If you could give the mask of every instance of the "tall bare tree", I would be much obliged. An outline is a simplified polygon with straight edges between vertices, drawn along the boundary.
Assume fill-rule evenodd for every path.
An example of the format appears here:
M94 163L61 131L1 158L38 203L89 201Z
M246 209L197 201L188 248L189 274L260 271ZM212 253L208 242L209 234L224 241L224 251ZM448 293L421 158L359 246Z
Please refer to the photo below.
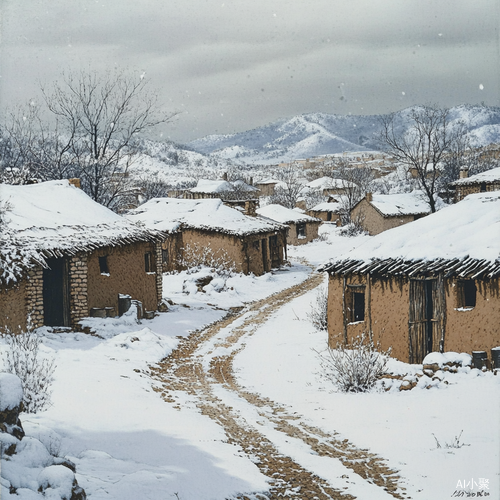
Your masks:
M352 221L350 215L353 208L366 194L372 190L373 182L375 177L373 171L370 167L365 165L359 166L351 166L348 160L340 157L335 164L335 173L336 177L342 180L342 185L343 195L339 197L341 205L341 220L343 225L347 224Z
M300 176L300 167L293 165L291 161L287 166L277 169L275 172L276 177L281 181L280 185L276 186L274 194L270 198L270 203L279 204L291 209L295 208L297 201L304 186Z
M42 87L42 92L48 108L56 118L61 134L70 140L65 155L71 158L71 164L75 166L81 178L83 189L96 201L115 210L120 204L120 199L129 197L130 191L128 176L128 170L133 162L137 151L140 135L161 124L169 122L176 114L160 111L157 95L148 91L145 78L128 76L121 72L111 72L101 76L95 72L82 72L63 75L61 82L54 83L50 88Z
M435 106L426 105L411 109L408 116L409 125L401 122L401 118L394 113L381 118L382 129L380 139L386 152L413 171L419 183L420 187L425 194L432 213L436 211L435 196L440 188L441 163L445 156L453 149L460 137L466 133L466 128L461 124L457 125L451 124L448 109L441 109Z

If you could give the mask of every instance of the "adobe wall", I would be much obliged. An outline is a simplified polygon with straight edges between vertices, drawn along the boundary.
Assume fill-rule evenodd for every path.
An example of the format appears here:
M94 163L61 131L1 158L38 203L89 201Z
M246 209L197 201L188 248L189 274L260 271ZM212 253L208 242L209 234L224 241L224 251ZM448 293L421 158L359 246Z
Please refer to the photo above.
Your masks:
M366 276L348 276L346 284L365 284L365 321L346 325L348 339L369 331L371 326L374 342L380 341L381 349L386 350L392 346L392 356L402 361L408 362L409 356L408 333L409 325L409 282L406 278L380 279L371 278L370 288ZM457 280L448 280L445 285L446 304L445 337L444 350L459 352L486 351L490 357L490 348L500 346L500 279L484 282L476 281L477 291L475 308L459 309L457 301ZM328 308L328 323L329 345L333 347L344 338L343 309L343 278L335 275L329 277ZM370 301L368 295L372 295Z
M364 199L357 204L351 212L351 220L355 221L359 221L363 228L371 235L375 235L392 228L400 226L413 221L415 216L411 215L384 217L369 203Z
M167 261L162 260L161 269L162 267L162 272L171 272L179 269L179 261L182 257L182 245L183 247L182 233L178 233L170 234L161 244L161 250L165 250L167 255Z
M155 272L146 273L144 256L146 252L152 252L155 257L155 244L141 242L119 247L102 247L88 256L88 308L115 307L116 315L118 311L118 294L129 294L134 299L141 301L145 310L156 310L161 297L157 297L157 276ZM98 257L108 255L109 276L100 273Z
M15 333L26 330L27 320L26 285L26 279L25 279L15 285L0 290L0 332L4 334L7 330L13 333Z
M332 212L308 210L306 213L311 216L319 219L323 221L334 222L340 220L340 216L337 214ZM328 219L328 214L331 214L330 219Z
M237 272L248 273L248 266L243 249L243 238L238 237L217 232L208 232L192 229L185 229L182 233L182 247L197 245L202 248L210 247L213 251L215 255L226 253L228 258L234 262Z
M288 232L287 239L287 245L300 245L308 243L318 237L318 230L320 223L312 222L306 222L305 227L305 237L302 238L298 237L297 230L297 224L293 223L288 224L290 228Z
M353 285L360 284L365 285L365 320L353 323L347 323L346 327L348 340L370 331L370 324L374 342L380 342L380 348L385 351L391 346L392 350L391 356L406 362L409 358L408 335L409 308L408 304L409 286L407 281L371 279L369 285L366 276L353 275L346 278L346 285ZM328 293L328 328L329 346L333 347L344 339L343 306L343 277L335 275L330 275Z
M269 243L269 237L274 236L274 233L263 233L248 235L240 237L220 233L196 230L192 229L185 229L182 235L182 247L195 244L204 247L210 246L217 255L217 251L225 251L230 259L234 261L237 272L241 272L247 274L252 273L258 276L263 274L271 270L271 257ZM281 233L277 233L278 239L280 258L280 264L284 263L284 239ZM267 258L265 264L263 261L262 245L265 245Z
M489 357L491 348L500 346L500 279L483 282L476 279L477 292L476 297L476 307L459 309L457 301L457 280L448 280L445 288L446 298L446 317L445 350L458 352L487 351Z

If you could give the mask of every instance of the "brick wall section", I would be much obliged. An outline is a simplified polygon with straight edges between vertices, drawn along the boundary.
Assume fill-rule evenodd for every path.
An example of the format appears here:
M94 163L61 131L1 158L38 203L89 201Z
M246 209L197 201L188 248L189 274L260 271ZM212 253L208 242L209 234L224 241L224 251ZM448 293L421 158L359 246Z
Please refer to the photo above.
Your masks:
M69 282L70 304L70 318L71 326L76 326L79 320L89 315L88 300L88 261L87 254L79 254L69 259Z
M43 270L41 266L39 266L29 271L26 282L25 294L26 308L27 316L31 318L31 328L37 328L43 326L44 322L43 291Z
M163 275L162 270L163 272L162 251L162 242L158 241L155 246L156 262L156 281L157 299L157 303L160 304L162 297L162 283Z

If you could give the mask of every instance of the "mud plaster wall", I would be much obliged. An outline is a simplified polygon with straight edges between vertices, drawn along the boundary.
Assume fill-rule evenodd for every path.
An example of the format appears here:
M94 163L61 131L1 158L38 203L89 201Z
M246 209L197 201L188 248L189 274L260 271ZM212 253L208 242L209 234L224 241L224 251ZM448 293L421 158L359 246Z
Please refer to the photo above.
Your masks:
M297 224L293 223L288 224L290 228L288 232L287 241L287 245L300 245L305 244L313 240L318 237L318 233L319 223L307 222L305 225L305 237L299 238L297 234Z
M459 352L486 351L490 357L490 348L500 346L500 279L488 281L476 280L477 291L476 296L476 307L466 310L457 310L457 280L449 280L445 285L446 301L446 315L445 350Z
M0 332L5 332L7 329L11 332L16 333L25 330L27 325L27 317L28 313L27 309L26 292L26 279L23 279L22 281L13 286L0 290Z
M400 226L413 221L416 218L412 215L408 215L384 217L369 203L364 199L351 211L351 218L354 222L359 220L363 228L371 235L375 235L392 228Z
M234 262L237 272L249 273L243 246L243 239L222 233L198 231L200 230L185 229L182 233L182 245L185 249L188 245L190 246L197 245L202 248L210 247L216 256L226 254L228 258Z
M167 256L167 261L162 261L162 272L169 272L174 271L179 269L179 261L182 257L182 233L175 233L170 235L162 242L161 246L162 250L166 250Z
M88 308L116 307L114 312L118 313L118 294L129 294L134 299L141 301L145 310L157 310L158 299L162 298L157 296L156 272L146 273L144 256L146 252L152 252L155 259L155 245L148 243L137 243L120 247L104 247L88 256ZM98 257L108 255L109 276L100 274Z
M317 211L309 210L308 212L307 210L307 215L311 215L309 216L315 217L324 221L337 222L335 221L340 220L340 216L337 214L332 212L322 211ZM330 220L328 217L330 213Z
M360 284L365 285L365 318L363 322L349 323L346 326L348 341L353 338L364 333L368 334L370 330L370 323L374 342L380 342L381 349L386 350L390 347L392 348L391 356L403 361L409 361L408 334L409 307L408 302L409 286L406 281L371 279L369 286L366 276L347 276L346 285L353 285ZM330 274L328 292L328 334L330 347L335 347L336 343L343 341L344 335L343 310L343 277Z
M269 245L269 237L274 235L274 233L265 233L248 235L239 237L222 233L198 231L200 230L185 229L182 234L182 246L197 244L203 247L210 245L214 252L225 251L230 259L235 262L237 272L241 272L246 274L253 273L256 275L261 275L271 269L271 257ZM283 263L283 236L278 233L278 239L280 258L280 264ZM264 266L263 259L262 245L265 245L267 258Z

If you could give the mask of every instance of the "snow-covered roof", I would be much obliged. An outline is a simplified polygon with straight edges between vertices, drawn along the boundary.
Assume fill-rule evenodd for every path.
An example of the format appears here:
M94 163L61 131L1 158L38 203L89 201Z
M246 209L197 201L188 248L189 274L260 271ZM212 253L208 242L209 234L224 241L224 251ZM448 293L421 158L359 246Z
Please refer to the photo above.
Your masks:
M52 256L73 255L80 251L88 251L104 246L114 246L139 241L150 241L155 239L154 233L132 223L103 206L95 202L80 189L70 184L68 180L58 180L29 185L0 185L0 202L8 207L0 233L0 281L7 282L16 281L22 275L23 271L37 264L45 265L45 259Z
M421 192L419 192L382 195L378 194L373 194L371 203L382 215L387 216L416 215L427 214L430 212L429 204L424 198Z
M338 202L325 202L318 204L309 210L313 211L317 211L328 212L336 213L342 208L342 204Z
M164 232L180 231L183 227L203 230L214 231L241 236L248 234L257 233L273 232L285 229L283 225L257 217L248 216L235 209L227 206L219 199L201 199L197 200L183 199L155 198L129 212L126 217L135 222L140 222L149 228Z
M498 167L469 177L463 178L455 181L450 185L456 186L473 184L490 183L496 182L500 181L500 167Z
M314 180L306 184L308 188L315 189L339 189L351 187L355 187L357 185L347 180L333 178L326 176Z
M287 224L292 223L315 222L322 222L318 219L307 215L296 210L287 208L277 204L270 204L255 210L258 214L280 223Z
M246 183L242 180L237 180L233 182L231 182L231 183L234 188L240 190L250 192L255 192L259 191L259 189Z
M206 193L220 193L233 190L233 186L227 181L223 180L214 180L200 179L198 182L196 187L190 189L191 192Z
M279 181L276 179L266 179L268 180L264 180L256 181L255 184L265 185L268 184L277 184Z
M426 272L444 272L451 276L474 278L482 276L491 277L500 276L500 192L494 192L471 194L462 201L416 221L383 232L346 254L338 256L322 268L334 273L369 272L383 275L396 274L415 275Z

